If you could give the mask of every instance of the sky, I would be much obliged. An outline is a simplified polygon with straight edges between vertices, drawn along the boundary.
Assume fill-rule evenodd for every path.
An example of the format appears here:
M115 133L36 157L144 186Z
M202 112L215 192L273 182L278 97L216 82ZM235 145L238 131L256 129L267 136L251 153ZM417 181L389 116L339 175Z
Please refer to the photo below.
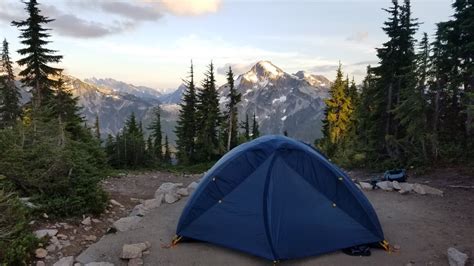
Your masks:
M247 72L256 61L267 60L289 73L304 70L314 74L321 74L333 80L338 63L342 63L344 72L359 82L364 78L366 65L378 63L375 49L388 39L381 28L388 15L383 9L391 5L391 0L147 0L38 0L43 14L55 19L48 27L52 28L49 48L58 50L65 57L59 66L65 69L66 73L82 79L91 77L116 79L137 85L144 85L163 90L171 90L177 88L187 76L192 59L195 66L196 79L200 80L211 60L216 67L218 84L225 84L225 71L231 66L236 74ZM437 22L448 20L452 14L451 0L412 0L413 15L422 23L417 34L418 40L424 31L433 36ZM19 0L0 0L0 38L6 38L10 43L10 50L15 51L22 47L18 40L19 30L10 25L10 21L25 19L24 4ZM14 51L12 55L14 60L21 57Z

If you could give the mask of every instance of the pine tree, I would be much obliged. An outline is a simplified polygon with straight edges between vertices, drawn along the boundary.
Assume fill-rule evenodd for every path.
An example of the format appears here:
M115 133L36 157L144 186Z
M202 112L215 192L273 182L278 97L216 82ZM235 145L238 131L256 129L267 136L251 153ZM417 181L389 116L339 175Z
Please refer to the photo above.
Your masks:
M249 141L251 139L250 136L250 131L249 118L247 113L245 117L245 119L246 120L241 123L241 128L244 129L244 135L245 141Z
M156 160L161 161L163 157L162 145L162 141L161 120L160 111L159 107L154 109L154 114L155 116L152 122L148 128L151 132L150 134L153 139L153 155Z
M219 154L219 139L218 132L221 121L221 116L219 106L218 94L216 88L216 82L214 74L214 67L212 61L205 74L205 78L202 84L203 88L198 92L197 99L197 120L199 125L196 143L196 150L199 158L204 161L210 161Z
M327 130L327 135L325 136L330 146L337 146L347 135L350 128L352 109L350 99L348 93L348 82L343 80L342 66L340 64L337 72L336 79L330 89L330 95L329 99L325 100L327 117L326 116ZM327 152L330 154L329 149Z
M163 159L164 163L169 164L171 164L172 163L171 158L171 154L169 144L168 137L169 136L165 135L165 142L164 147L165 149Z
M29 16L26 20L20 21L13 21L11 24L21 29L20 39L24 39L20 42L25 45L26 47L17 51L25 57L16 62L21 66L26 66L26 68L20 72L21 80L23 85L31 87L33 96L32 100L34 108L39 108L43 103L43 101L47 101L51 99L53 95L52 87L58 87L58 82L49 76L57 76L62 70L47 65L50 63L57 63L61 61L62 55L53 55L57 52L44 47L51 41L46 40L50 37L49 30L43 26L55 20L42 16L36 0L30 0L26 3L26 10Z
M194 79L193 65L191 61L189 80L185 80L184 83L186 87L186 90L183 95L182 101L180 104L180 109L177 124L175 131L177 138L176 143L177 147L177 158L180 164L184 164L193 163L196 159L195 143L197 127L196 106L197 102L196 95L196 91Z
M100 115L96 114L96 117L94 125L94 133L96 138L100 141L101 139L100 125L99 116Z
M238 142L237 133L238 135L238 110L237 106L241 100L241 94L237 92L234 86L234 75L232 71L231 67L229 67L229 71L227 73L227 83L229 87L228 102L226 105L227 109L227 121L228 125L227 130L227 151L231 150L233 147L237 146Z
M254 113L253 117L252 134L252 139L255 139L259 137L260 136L259 127L258 123L256 119L256 114Z
M21 114L20 99L20 94L18 89L15 84L15 77L13 71L12 64L9 53L9 46L6 38L3 42L3 47L1 56L0 67L0 128L11 127L16 123Z

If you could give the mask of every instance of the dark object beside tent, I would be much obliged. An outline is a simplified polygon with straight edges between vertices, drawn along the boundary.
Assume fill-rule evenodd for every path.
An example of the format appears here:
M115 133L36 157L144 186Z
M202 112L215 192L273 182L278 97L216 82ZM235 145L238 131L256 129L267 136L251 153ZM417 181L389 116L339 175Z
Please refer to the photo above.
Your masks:
M239 146L227 154L209 170L189 200L181 215L177 229L177 236L204 241L242 251L274 261L311 256L338 250L362 244L376 243L384 239L383 232L375 212L371 205L364 195L342 171L332 164L318 152L304 144L286 137L278 136L265 136Z
M393 170L385 171L383 180L391 181L406 182L407 177L406 170L404 169L397 169Z

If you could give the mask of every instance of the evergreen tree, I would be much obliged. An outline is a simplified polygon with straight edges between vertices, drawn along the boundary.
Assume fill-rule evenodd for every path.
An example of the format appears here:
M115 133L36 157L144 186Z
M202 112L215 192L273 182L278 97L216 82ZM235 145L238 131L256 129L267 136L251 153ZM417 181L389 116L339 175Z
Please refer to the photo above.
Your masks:
M237 146L238 142L237 133L238 135L238 110L237 106L241 100L241 94L237 92L234 86L234 75L232 71L231 67L229 67L229 71L227 73L227 83L229 87L228 102L226 105L227 109L227 121L228 125L227 130L227 151L231 150L233 147Z
M154 110L154 112L155 116L152 122L148 128L151 131L150 136L152 137L153 141L153 153L152 151L153 156L156 160L161 161L163 157L162 145L162 141L161 120L160 111L159 107Z
M197 127L196 106L197 102L196 95L196 91L194 79L193 65L191 61L189 80L185 80L184 83L186 87L186 90L183 94L182 102L180 104L180 109L177 124L175 131L177 138L176 143L177 147L177 158L180 164L186 164L196 161L195 151L195 144Z
M249 141L251 139L250 136L250 131L249 118L247 113L246 115L246 119L241 124L241 128L244 129L244 135L245 141Z
M26 20L18 21L13 21L11 24L21 29L20 39L24 39L20 42L25 45L25 48L18 50L19 54L25 57L16 62L21 66L27 66L20 73L22 83L26 86L31 87L33 96L32 101L35 108L41 107L43 101L47 101L51 99L53 95L52 87L58 87L58 82L49 76L57 76L62 70L47 65L60 62L63 56L55 55L56 51L48 49L44 46L51 42L47 40L50 37L49 30L43 26L55 20L42 16L36 0L30 0L26 3L26 10L29 16Z
M0 67L0 128L11 127L16 123L21 114L20 99L20 94L18 89L15 84L15 77L13 71L12 64L9 53L9 46L6 38L3 42L3 47L1 56Z
M255 139L259 137L260 136L259 127L258 123L256 119L256 114L254 113L253 117L252 134L252 139Z
M219 153L219 139L218 132L221 121L221 116L219 106L218 94L216 88L216 82L214 74L214 67L212 61L205 74L205 78L202 84L203 88L198 92L197 99L197 119L199 127L196 142L196 150L199 158L204 161L210 161L216 157Z
M171 164L171 154L169 144L168 137L169 136L165 135L165 142L164 147L165 149L163 159L164 163L169 164Z
M96 138L100 141L101 139L100 125L99 116L100 115L96 114L96 117L94 125L94 133Z
M348 94L349 93L347 81L343 79L342 67L340 64L337 72L336 79L331 87L329 92L330 96L329 99L325 100L326 106L326 116L324 120L325 129L324 132L325 133L323 143L321 147L330 156L332 156L334 148L346 137L350 129L352 110L350 98Z

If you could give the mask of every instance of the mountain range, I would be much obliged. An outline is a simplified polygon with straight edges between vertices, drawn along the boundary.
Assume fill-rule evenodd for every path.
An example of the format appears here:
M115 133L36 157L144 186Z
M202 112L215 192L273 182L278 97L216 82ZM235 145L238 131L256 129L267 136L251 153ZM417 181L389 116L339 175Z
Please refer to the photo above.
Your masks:
M282 134L286 130L290 136L310 142L321 136L321 121L324 111L324 99L328 97L328 90L331 82L323 76L300 71L294 74L290 74L268 61L260 61L249 70L235 79L235 88L242 96L242 100L239 106L239 119L243 122L248 114L250 121L255 113L262 134ZM109 134L115 135L123 127L126 120L132 112L142 121L145 129L151 121L154 108L160 107L164 134L168 135L173 144L175 140L174 130L179 111L179 104L186 87L181 84L175 91L165 93L150 87L134 85L108 78L106 79L90 78L83 81L72 76L65 76L66 85L78 99L88 124L92 125L98 115L103 138ZM229 89L226 84L218 88L220 107L224 110ZM26 90L22 90L23 101L27 101L30 96Z

